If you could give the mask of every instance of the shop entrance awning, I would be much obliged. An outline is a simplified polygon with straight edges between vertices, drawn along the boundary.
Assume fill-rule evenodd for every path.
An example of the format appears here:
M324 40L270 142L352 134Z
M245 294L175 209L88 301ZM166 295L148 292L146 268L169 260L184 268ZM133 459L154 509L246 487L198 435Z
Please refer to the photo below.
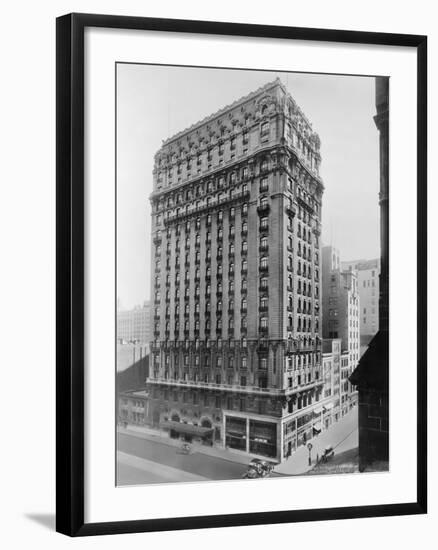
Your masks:
M333 407L333 403L329 403L326 405L324 405L324 408L326 411L332 409Z
M321 433L321 425L319 422L313 425L313 430L314 430L319 433L320 431Z
M166 429L170 429L180 433L186 433L184 434L203 436L207 435L213 431L213 428L204 427L200 426L195 426L191 424L187 424L179 422L173 421L162 422L161 427Z
M317 408L313 411L315 415L316 414L321 414L322 410L323 410L322 407L319 407Z

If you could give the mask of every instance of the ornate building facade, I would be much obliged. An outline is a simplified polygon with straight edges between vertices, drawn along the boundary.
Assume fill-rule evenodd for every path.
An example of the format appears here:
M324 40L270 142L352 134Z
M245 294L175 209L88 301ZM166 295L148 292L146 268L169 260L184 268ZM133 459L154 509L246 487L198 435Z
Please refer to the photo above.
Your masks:
M314 411L324 403L321 349L320 276L320 240L323 185L319 176L320 140L307 119L281 82L277 79L165 141L155 157L154 189L150 199L152 204L152 331L150 375L147 381L150 402L148 422L169 432L171 437L197 438L207 444L224 446L233 450L282 461L313 435Z

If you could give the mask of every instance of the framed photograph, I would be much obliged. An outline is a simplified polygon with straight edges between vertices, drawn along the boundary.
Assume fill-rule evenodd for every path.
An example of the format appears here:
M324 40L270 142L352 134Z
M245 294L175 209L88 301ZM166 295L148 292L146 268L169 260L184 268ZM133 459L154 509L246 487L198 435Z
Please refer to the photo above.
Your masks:
M72 536L201 528L426 513L426 468L426 93L427 39L422 36L69 13L57 19L57 531Z

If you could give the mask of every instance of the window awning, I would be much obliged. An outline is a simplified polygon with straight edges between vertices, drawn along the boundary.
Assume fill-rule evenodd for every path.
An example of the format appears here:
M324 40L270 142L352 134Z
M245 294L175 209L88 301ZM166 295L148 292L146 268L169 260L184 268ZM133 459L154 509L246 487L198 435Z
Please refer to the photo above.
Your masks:
M180 422L172 421L169 421L161 423L161 427L167 429L171 429L177 432L193 435L205 436L213 431L213 428L211 428L200 426L195 426L191 424L187 424Z

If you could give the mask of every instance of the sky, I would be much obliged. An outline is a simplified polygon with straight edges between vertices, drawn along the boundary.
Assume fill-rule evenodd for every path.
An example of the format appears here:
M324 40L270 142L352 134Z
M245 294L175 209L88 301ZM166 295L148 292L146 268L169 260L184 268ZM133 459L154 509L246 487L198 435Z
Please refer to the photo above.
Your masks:
M279 77L320 136L322 157L320 173L325 187L322 211L322 244L332 244L340 250L341 260L370 259L380 257L378 196L379 186L379 135L373 120L375 113L374 93L376 80L372 77L199 68L126 64L117 64L117 295L123 308L128 309L149 299L150 289L150 211L149 196L153 188L152 170L155 154L167 138L273 80Z

